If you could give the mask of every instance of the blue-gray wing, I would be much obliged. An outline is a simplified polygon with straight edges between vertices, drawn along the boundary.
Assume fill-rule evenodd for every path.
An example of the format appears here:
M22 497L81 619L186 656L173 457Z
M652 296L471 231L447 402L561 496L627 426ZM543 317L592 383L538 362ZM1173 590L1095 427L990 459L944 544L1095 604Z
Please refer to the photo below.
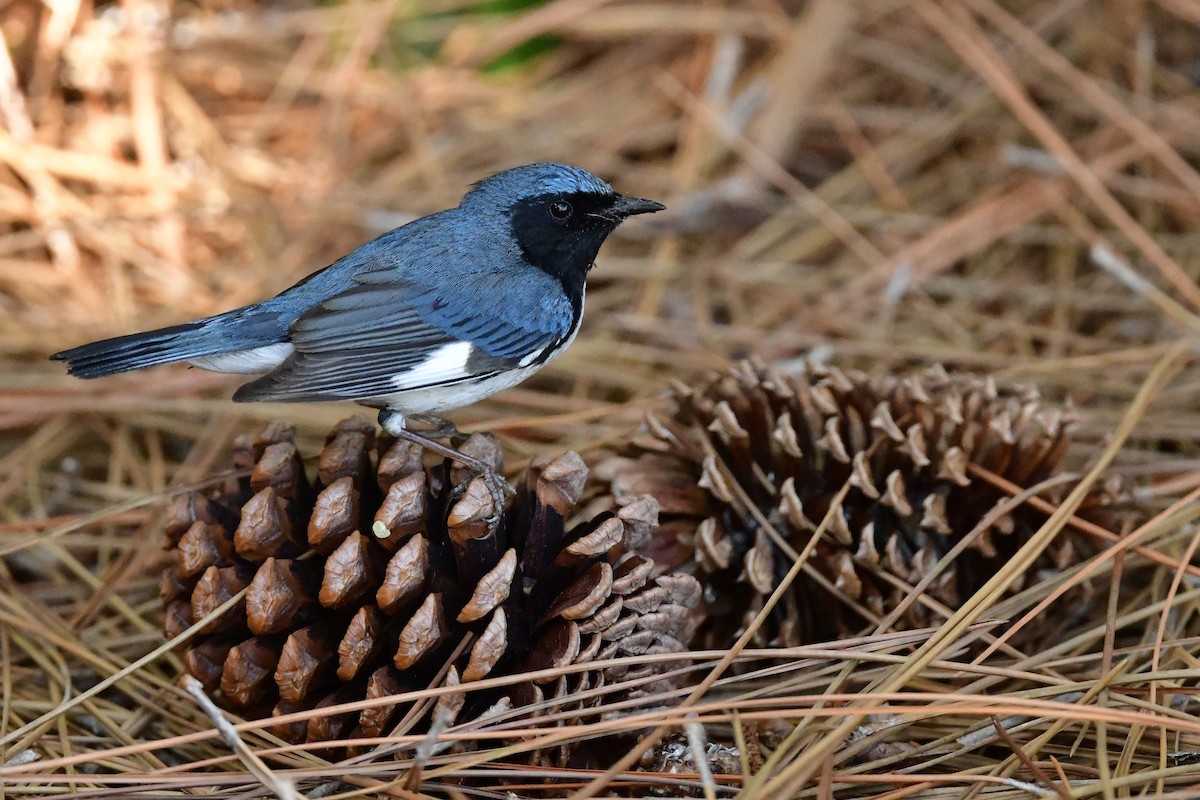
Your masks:
M501 294L491 281L454 291L452 300L446 290L404 283L376 272L357 278L360 284L323 302L300 317L290 326L291 356L275 370L240 388L233 398L239 401L306 401L371 398L419 388L450 384L490 375L540 360L571 335L576 315L565 296L551 292Z

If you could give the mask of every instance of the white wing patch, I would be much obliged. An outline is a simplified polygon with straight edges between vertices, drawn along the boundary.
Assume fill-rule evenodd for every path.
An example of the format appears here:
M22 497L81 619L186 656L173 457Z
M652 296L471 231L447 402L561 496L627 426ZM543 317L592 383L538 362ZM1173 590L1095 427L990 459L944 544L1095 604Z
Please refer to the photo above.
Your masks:
M394 387L398 390L421 387L461 380L470 376L467 365L475 349L471 342L461 341L444 345L435 350L422 362L394 376L391 381Z
M292 344L284 342L251 349L189 359L188 363L203 369L216 372L235 374L252 374L268 372L278 366L291 355L294 349Z

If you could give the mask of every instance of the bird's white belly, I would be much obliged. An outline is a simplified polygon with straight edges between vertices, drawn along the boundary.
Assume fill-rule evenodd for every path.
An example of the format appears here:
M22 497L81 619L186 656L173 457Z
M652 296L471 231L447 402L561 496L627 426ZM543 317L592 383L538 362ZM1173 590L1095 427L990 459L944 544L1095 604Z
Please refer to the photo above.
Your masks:
M543 363L514 369L483 378L465 378L460 381L407 389L358 401L363 404L379 408L388 408L407 416L438 413L470 405L499 392L517 385L541 368Z

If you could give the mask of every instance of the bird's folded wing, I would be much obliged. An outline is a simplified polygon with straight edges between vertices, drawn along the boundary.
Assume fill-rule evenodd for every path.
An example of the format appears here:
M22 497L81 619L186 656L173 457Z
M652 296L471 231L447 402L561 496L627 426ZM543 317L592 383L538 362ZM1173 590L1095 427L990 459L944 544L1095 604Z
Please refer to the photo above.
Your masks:
M331 298L298 318L289 329L294 353L276 369L239 389L233 399L241 401L295 401L368 398L424 387L442 385L494 374L524 364L569 335L573 321L569 303L540 303L534 308L513 308L523 304L494 294L489 304L480 306L476 296L454 302L436 289L392 282L366 283Z

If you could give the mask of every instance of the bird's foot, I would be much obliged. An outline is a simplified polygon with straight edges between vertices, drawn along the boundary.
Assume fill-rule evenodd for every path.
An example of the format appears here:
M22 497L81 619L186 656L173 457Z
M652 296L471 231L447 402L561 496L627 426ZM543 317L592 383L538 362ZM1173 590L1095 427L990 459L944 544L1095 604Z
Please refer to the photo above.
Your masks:
M430 451L461 464L483 479L494 505L494 513L487 521L490 528L494 529L504 514L507 498L515 495L515 490L502 475L489 464L479 459L461 452L424 434L408 430L405 426L406 419L402 413L387 409L381 409L378 419L380 426L389 434L397 438L413 442Z
M481 461L465 457L459 460L462 465L473 474L468 477L461 477L455 497L461 493L474 495L478 503L484 499L476 494L477 481L480 481L490 500L490 512L485 520L490 532L495 532L505 513L507 498L515 494L515 490L504 477L489 465Z
M495 512L487 521L490 530L494 530L504 515L507 498L515 495L515 490L507 480L500 474L484 465L485 469L477 473L484 481L493 501Z

